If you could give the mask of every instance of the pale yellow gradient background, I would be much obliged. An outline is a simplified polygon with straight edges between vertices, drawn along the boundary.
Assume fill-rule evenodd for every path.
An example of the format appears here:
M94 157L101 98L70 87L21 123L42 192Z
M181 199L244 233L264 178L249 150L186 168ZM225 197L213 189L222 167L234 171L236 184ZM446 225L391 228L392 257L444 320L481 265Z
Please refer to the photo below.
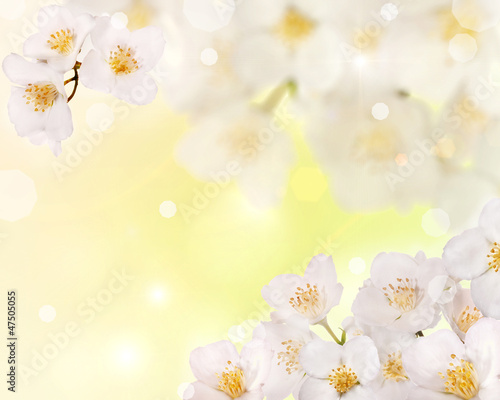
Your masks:
M7 117L9 83L2 73L0 77L0 170L19 169L34 180L38 195L36 206L29 217L14 223L0 221L0 290L0 326L5 326L7 289L16 289L18 293L18 363L32 369L33 357L51 343L49 335L63 332L68 322L75 322L82 330L45 367L25 381L18 375L18 392L10 397L19 399L84 400L92 399L153 400L177 399L178 384L193 380L188 361L192 349L227 337L229 328L253 317L261 304L260 291L275 275L292 271L320 251L332 254L345 290L341 305L330 313L330 323L335 328L348 314L357 289L369 275L369 267L361 276L349 272L348 261L354 257L362 257L369 264L380 251L399 251L411 254L424 249L429 256L439 256L449 236L431 238L421 228L421 217L429 209L424 205L403 216L391 210L371 215L348 215L336 206L314 159L304 144L298 125L291 129L299 154L299 164L291 171L291 181L281 206L267 211L254 209L232 183L187 223L179 212L171 220L161 217L158 206L165 200L191 205L195 189L203 190L205 184L191 177L173 158L174 147L188 127L186 118L169 111L161 95L149 106L129 108L111 97L81 87L71 104L75 126L73 137L64 142L61 163L85 138L87 108L96 103L105 103L121 110L100 144L59 181L53 170L55 159L48 148L33 146L17 136ZM89 324L78 310L81 305L107 287L113 272L123 270L135 277ZM8 35L21 34L21 18L14 21L1 20L1 59L15 49ZM58 311L55 320L45 324L37 314L43 305L51 305ZM4 374L7 366L5 345L0 345L0 371ZM24 16L30 18L38 4L30 2ZM0 398L8 398L4 382L0 387ZM5 328L0 338L8 336Z

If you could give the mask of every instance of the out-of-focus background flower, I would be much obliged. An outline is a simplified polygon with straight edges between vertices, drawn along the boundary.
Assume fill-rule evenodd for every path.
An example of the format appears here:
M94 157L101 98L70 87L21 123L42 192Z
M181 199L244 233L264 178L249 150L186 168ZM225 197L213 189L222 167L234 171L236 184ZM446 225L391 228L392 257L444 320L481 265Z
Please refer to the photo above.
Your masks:
M498 10L487 10L487 3L475 1L477 14L460 12L467 2L305 1L194 1L125 0L101 1L68 0L65 5L76 11L110 14L115 25L134 29L149 25L162 26L167 44L163 60L152 73L162 89L153 104L139 108L81 86L71 103L75 129L59 157L16 136L6 112L11 85L5 76L0 76L0 261L2 294L16 288L19 302L19 399L175 399L192 377L188 363L190 350L227 337L238 344L248 339L257 320L266 319L267 309L259 290L279 273L301 273L314 254L332 254L345 290L337 315L330 316L331 326L339 326L368 273L372 258L381 251L397 251L412 254L424 249L428 256L438 256L453 232L475 218L486 199L498 194L498 87ZM25 0L0 4L1 59L12 52L21 53L24 40L36 31L34 17L38 9L50 2Z

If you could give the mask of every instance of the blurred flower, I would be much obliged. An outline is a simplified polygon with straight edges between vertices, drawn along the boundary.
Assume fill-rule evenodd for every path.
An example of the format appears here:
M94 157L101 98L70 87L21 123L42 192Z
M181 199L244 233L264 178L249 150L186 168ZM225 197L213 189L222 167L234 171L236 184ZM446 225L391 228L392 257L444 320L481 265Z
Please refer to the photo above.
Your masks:
M360 290L352 306L352 311L357 320L363 324L386 327L392 330L414 333L433 326L438 322L440 311L434 299L428 293L429 284L436 276L447 275L441 260L436 258L419 260L404 254L396 253L381 253L374 259L371 270L371 278L368 285Z
M500 229L500 199L493 199L485 206L479 218L479 226L465 231L461 234L451 239L444 248L443 259L449 274L460 279L472 280L471 285L471 293L474 303L481 312L486 316L500 319L500 293L498 289L500 282Z
M432 149L440 138L431 136L430 111L424 104L400 94L379 92L377 96L371 95L362 99L355 105L342 96L334 96L328 101L318 103L308 116L305 127L306 138L316 154L323 169L330 177L334 196L345 209L371 211L395 205L400 209L404 209L419 201L426 201L433 196L440 174L439 165ZM381 101L387 106L388 114L374 119L373 106Z
M24 44L24 56L46 61L48 65L56 70L65 73L73 68L84 41L93 28L95 24L94 18L88 14L82 14L75 17L68 9L58 6L48 6L40 9L37 21L40 32L29 37Z
M301 388L299 395L299 400L309 400L326 399L337 400L341 398L345 400L359 400L373 397L372 391L369 386L380 370L380 365L376 347L371 339L367 337L358 337L350 340L342 346L333 342L326 342L318 338L305 345L300 353L300 362L308 376Z
M420 400L425 398L459 400L493 400L497 399L500 388L500 363L498 357L500 353L500 321L484 318L471 327L465 337L465 345L452 331L442 330L434 333L427 337L418 339L415 343L403 352L403 365L409 377L419 387L410 393L409 400Z
M303 277L293 274L287 274L279 275L272 279L270 283L262 289L262 295L264 299L269 305L277 310L271 314L274 321L284 321L292 315L298 315L308 320L310 324L317 324L324 320L331 308L339 304L343 289L343 286L337 282L337 276L335 267L332 258L323 254L319 254L312 259L305 271Z
M261 0L240 3L236 10L233 23L237 24L244 34L239 42L234 57L236 70L244 81L255 87L262 88L279 85L292 80L297 86L326 91L332 88L338 79L342 64L338 36L334 29L334 23L330 17L336 8L335 0L314 1L290 0L276 0L271 3Z
M465 289L460 287L453 299L453 301L448 303L443 306L443 314L454 332L464 341L465 336L469 329L483 317L482 313L478 310L473 301L469 289Z
M236 179L241 190L253 204L259 207L267 207L275 205L284 195L284 189L288 179L289 171L295 160L293 144L287 133L283 131L288 115L281 113L274 115L256 106L250 106L237 100L228 106L212 112L196 121L193 129L182 138L177 148L177 160L194 175L203 180L213 180L222 185L227 185L232 178Z
M56 156L61 153L61 141L69 137L73 131L73 126L71 112L67 102L67 96L64 89L64 81L63 74L55 71L48 65L43 63L32 63L25 60L20 55L12 54L5 58L2 65L5 74L16 86L12 87L10 99L8 105L9 118L14 125L19 136L26 137L35 145L47 144Z
M310 331L307 321L301 318L295 318L291 317L286 323L281 323L263 322L260 337L269 344L274 353L269 377L263 387L264 394L268 400L282 400L286 398L293 392L296 399L301 386L305 378L305 373L299 361L299 354L304 345L317 337L314 333Z
M147 74L158 62L162 55L165 44L161 29L154 27L148 27L132 32L125 28L113 28L109 17L101 17L96 20L96 26L91 34L92 40L96 50L91 50L84 59L80 71L80 77L83 84L89 88L112 94L118 98L133 104L148 104L155 98L157 91L157 86L153 79Z
M239 355L233 344L228 341L221 341L193 350L190 359L190 365L197 382L193 383L194 393L192 400L229 400L233 399L252 400L260 400L264 398L262 387L269 374L269 370L271 363L272 352L264 342L256 340L245 345Z

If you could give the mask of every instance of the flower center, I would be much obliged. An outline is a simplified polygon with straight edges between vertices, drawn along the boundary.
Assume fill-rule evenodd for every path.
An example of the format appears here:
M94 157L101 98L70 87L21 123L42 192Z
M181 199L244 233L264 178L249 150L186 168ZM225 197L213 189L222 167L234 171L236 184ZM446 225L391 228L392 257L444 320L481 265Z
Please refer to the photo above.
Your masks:
M468 305L462 312L459 317L456 321L458 327L463 333L467 333L471 326L473 326L479 319L484 318L482 314L475 306L471 312Z
M285 362L286 370L289 375L301 369L301 366L299 362L299 353L303 345L303 344L294 340L288 340L281 343L285 348L285 350L278 353L278 365L282 365L280 364Z
M454 394L464 400L469 400L475 397L479 391L479 380L478 375L472 363L469 362L462 359L459 360L455 354L452 354L451 357L453 361L449 364L451 368L446 370L446 375L440 372L439 373L440 377L446 380L445 385L445 392Z
M332 374L329 375L329 379L330 383L329 384L335 388L338 393L344 394L348 392L353 386L357 384L358 379L356 374L351 368L347 368L345 364L344 366L332 370Z
M220 375L216 373L218 380L218 389L225 393L233 399L240 397L245 391L245 380L243 372L241 369L235 366L229 360L227 363L228 365L225 369Z
M322 305L320 294L316 285L311 286L308 282L305 289L298 287L295 293L296 296L290 298L289 302L292 307L301 314L310 319L317 317L323 310L323 303Z
M390 128L386 129L381 127L378 127L371 131L371 132L359 135L356 139L353 146L353 158L364 164L370 161L372 161L378 164L393 161L398 153L397 151L396 136L394 130Z
M245 119L230 129L224 136L221 141L227 145L230 153L235 157L242 157L245 161L249 161L257 157L258 152L262 149L262 142L259 136L259 131L254 121L247 119Z
M72 32L68 29L62 29L51 35L47 42L52 50L54 50L60 54L65 56L70 54L73 50L73 37Z
M490 268L494 269L495 273L500 271L500 247L498 243L494 242L492 248L487 256L488 260L488 264Z
M134 72L138 70L139 66L137 60L133 56L133 52L130 47L126 49L118 45L116 51L110 51L110 53L108 62L111 68L116 75L126 75Z
M294 46L309 36L314 28L314 22L310 20L306 17L291 7L287 12L282 20L275 29L278 36L285 44Z
M390 305L398 309L402 312L407 312L412 310L415 308L417 300L414 280L407 278L403 279L398 277L397 282L397 286L390 284L386 287L383 288L384 295L388 298Z
M29 84L25 89L25 93L22 97L26 99L26 104L32 104L35 112L42 111L40 112L45 112L48 108L52 106L59 93L55 85L51 83L38 83L36 84Z
M406 375L406 373L403 367L401 353L399 350L398 352L394 353L388 355L388 359L382 368L383 374L385 379L392 380L398 382L410 379Z

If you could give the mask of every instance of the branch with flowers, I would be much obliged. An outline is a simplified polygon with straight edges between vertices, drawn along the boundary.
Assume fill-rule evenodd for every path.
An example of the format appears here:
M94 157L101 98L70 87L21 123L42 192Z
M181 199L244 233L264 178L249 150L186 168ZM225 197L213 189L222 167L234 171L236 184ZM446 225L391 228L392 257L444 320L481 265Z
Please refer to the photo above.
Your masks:
M500 199L494 199L485 206L480 216L478 227L470 229L451 239L445 247L442 258L428 258L420 251L415 257L398 253L381 253L373 260L370 277L360 289L352 305L352 316L345 319L337 335L327 322L330 312L339 302L344 288L338 281L333 259L322 254L313 257L303 276L292 274L279 275L262 289L262 296L273 309L270 321L261 322L254 331L252 340L245 344L239 354L231 341L221 341L194 350L189 360L196 380L184 394L184 400L262 400L283 400L291 394L297 400L427 400L497 400L500 392L500 229ZM324 341L311 330L312 325L322 325L332 337L331 341ZM443 315L450 328L428 334L427 330L436 327ZM470 290L461 286L461 280L471 281Z
M29 37L25 42L23 48L24 56L34 61L29 61L17 54L9 54L3 62L4 73L14 84L8 106L9 117L19 136L26 137L35 145L48 145L56 156L62 152L61 142L70 137L73 132L72 114L68 103L75 97L80 81L88 88L107 93L132 104L142 105L150 103L156 97L157 87L148 73L160 61L165 45L162 30L156 27L148 27L132 32L125 28L114 28L109 17L95 17L85 13L76 16L64 6L48 6L41 9L38 16L39 32ZM94 47L83 54L82 48L90 38ZM72 83L72 90L68 97L65 86ZM73 73L72 77L64 79L65 73Z

